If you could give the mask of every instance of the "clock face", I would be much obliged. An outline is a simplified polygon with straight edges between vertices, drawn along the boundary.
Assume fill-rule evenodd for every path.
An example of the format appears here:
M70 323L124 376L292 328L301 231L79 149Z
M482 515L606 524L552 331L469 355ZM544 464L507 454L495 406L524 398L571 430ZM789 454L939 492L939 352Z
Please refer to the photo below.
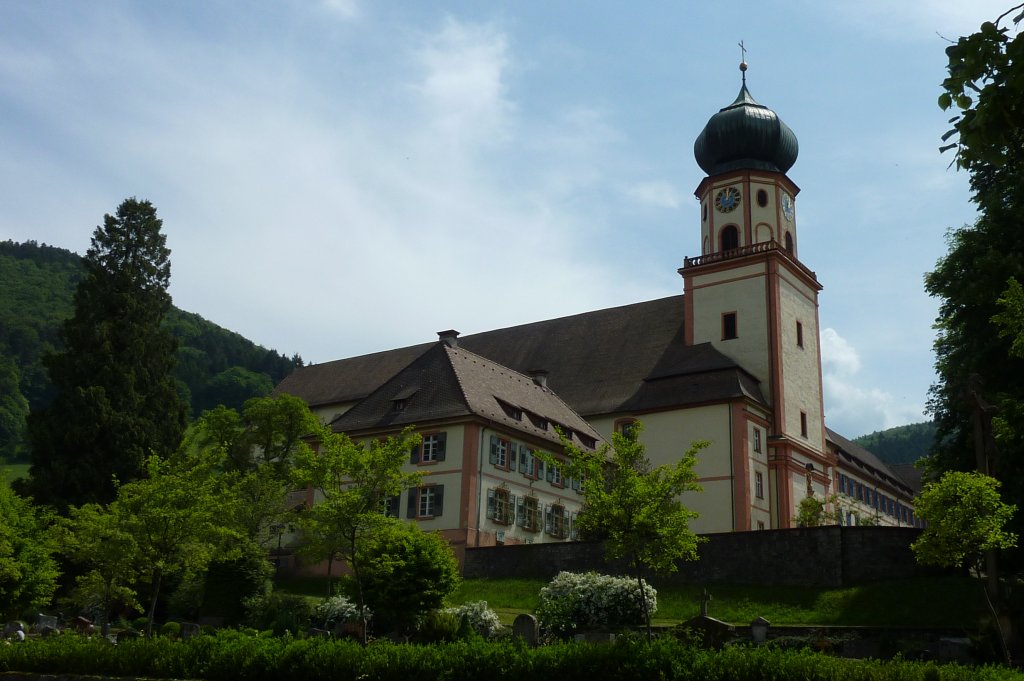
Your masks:
M784 193L782 201L782 207L783 213L787 221L792 221L794 216L794 204L792 199L789 195Z
M719 191L715 198L715 204L718 211L723 213L727 213L732 211L738 207L741 201L741 196L738 190L733 187L728 187Z

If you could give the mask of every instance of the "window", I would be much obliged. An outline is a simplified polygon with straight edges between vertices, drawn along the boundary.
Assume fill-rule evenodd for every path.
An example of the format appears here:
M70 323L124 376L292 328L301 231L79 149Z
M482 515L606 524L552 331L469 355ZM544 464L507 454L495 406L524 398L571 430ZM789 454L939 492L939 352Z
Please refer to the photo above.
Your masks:
M737 312L722 313L722 339L725 340L734 339L738 337L737 330Z
M488 489L487 510L487 518L491 519L498 524L510 525L514 519L513 511L514 507L514 498L506 488Z
M800 418L801 436L808 437L808 427L807 416L806 412L800 411Z
M839 490L841 494L847 494L847 477L843 474L839 473Z
M497 398L495 398L499 405L507 416L517 421L521 421L523 416L523 412L520 408L505 402Z
M577 519L578 513L573 511L570 515L569 534L569 538L572 540L579 540L579 534L577 524Z
M803 334L803 327L801 322L797 321L796 324L796 338L797 346L802 348L804 347Z
M383 500L383 512L386 517L399 518L400 495L397 494L392 496L388 497Z
M702 203L702 222L705 222L707 219L707 202L703 202L705 203Z
M565 508L558 504L554 504L545 508L545 532L555 537L562 538L566 537L568 533L569 516Z
M411 519L426 519L441 516L443 512L444 485L430 485L409 490L407 517Z
M756 498L760 499L764 499L764 495L763 474L760 472L755 472L755 494Z
M762 521L758 521L757 523L757 527L758 531L765 530L765 523Z
M538 475L538 460L530 449L524 445L519 445L519 464L518 469L520 473L529 478L537 479Z
M767 191L763 189L759 189L756 195L757 204L762 208L768 206L768 195Z
M720 235L721 251L725 252L726 251L734 250L739 248L739 235L737 227L734 225L728 225L722 230Z
M759 429L755 428L753 432L754 437L753 442L753 451L757 453L762 453L762 447L761 432Z
M512 456L514 456L514 445L508 440L500 438L496 435L490 435L490 456L489 460L495 467L507 470L510 468L510 461Z
M541 530L541 512L539 503L537 498L532 496L518 498L517 503L516 524L526 530L535 532Z
M794 243L792 235L790 232L786 232L785 237L785 249L790 256L794 255Z
M549 465L547 468L547 481L553 485L559 487L564 487L561 468L561 465Z
M445 460L446 437L446 433L442 432L438 433L423 434L421 443L413 447L410 458L410 462L415 464L432 463Z

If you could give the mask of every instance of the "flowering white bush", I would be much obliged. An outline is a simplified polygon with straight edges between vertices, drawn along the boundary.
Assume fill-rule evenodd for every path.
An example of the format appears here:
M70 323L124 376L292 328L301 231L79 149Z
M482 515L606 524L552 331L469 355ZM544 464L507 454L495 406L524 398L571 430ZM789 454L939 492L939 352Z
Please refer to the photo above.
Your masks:
M316 607L316 613L319 620L323 622L325 629L346 622L360 622L359 606L344 595L338 595L324 600ZM369 608L364 608L367 620L372 619L372 613Z
M641 624L645 622L639 586L635 579L602 575L593 572L585 573L560 572L540 593L541 602L537 612L540 624L544 629L557 636L567 636L575 630L631 624ZM656 590L643 581L649 615L653 615L657 608Z
M488 638L496 634L502 627L497 614L489 607L487 601L477 601L455 607L445 608L443 612L452 614L459 618L466 617L469 626L483 637Z

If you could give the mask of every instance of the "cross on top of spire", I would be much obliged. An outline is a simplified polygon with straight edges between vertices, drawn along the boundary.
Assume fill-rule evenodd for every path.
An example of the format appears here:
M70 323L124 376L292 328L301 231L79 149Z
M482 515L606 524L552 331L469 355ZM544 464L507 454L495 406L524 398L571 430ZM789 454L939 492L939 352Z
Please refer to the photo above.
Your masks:
M742 40L737 44L741 49L741 62L739 67L741 72L743 85L745 86L745 73L747 69L747 64L745 58L746 53L746 49L743 41Z

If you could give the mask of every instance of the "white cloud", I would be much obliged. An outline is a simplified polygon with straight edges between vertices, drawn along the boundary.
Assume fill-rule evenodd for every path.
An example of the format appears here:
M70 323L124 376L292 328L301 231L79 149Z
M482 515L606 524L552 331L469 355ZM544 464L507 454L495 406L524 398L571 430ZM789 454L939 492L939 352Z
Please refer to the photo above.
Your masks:
M879 388L859 385L858 374L861 367L858 351L832 328L824 328L821 333L823 384L827 424L836 431L848 437L854 437L874 431L923 420L923 405L896 399L893 395Z
M423 78L416 86L430 119L433 134L441 134L444 142L450 144L487 144L503 141L507 135L507 117L512 106L505 96L504 74L510 62L506 36L493 26L463 23L448 17L441 32L428 38L423 46L416 50L416 59L423 72Z

